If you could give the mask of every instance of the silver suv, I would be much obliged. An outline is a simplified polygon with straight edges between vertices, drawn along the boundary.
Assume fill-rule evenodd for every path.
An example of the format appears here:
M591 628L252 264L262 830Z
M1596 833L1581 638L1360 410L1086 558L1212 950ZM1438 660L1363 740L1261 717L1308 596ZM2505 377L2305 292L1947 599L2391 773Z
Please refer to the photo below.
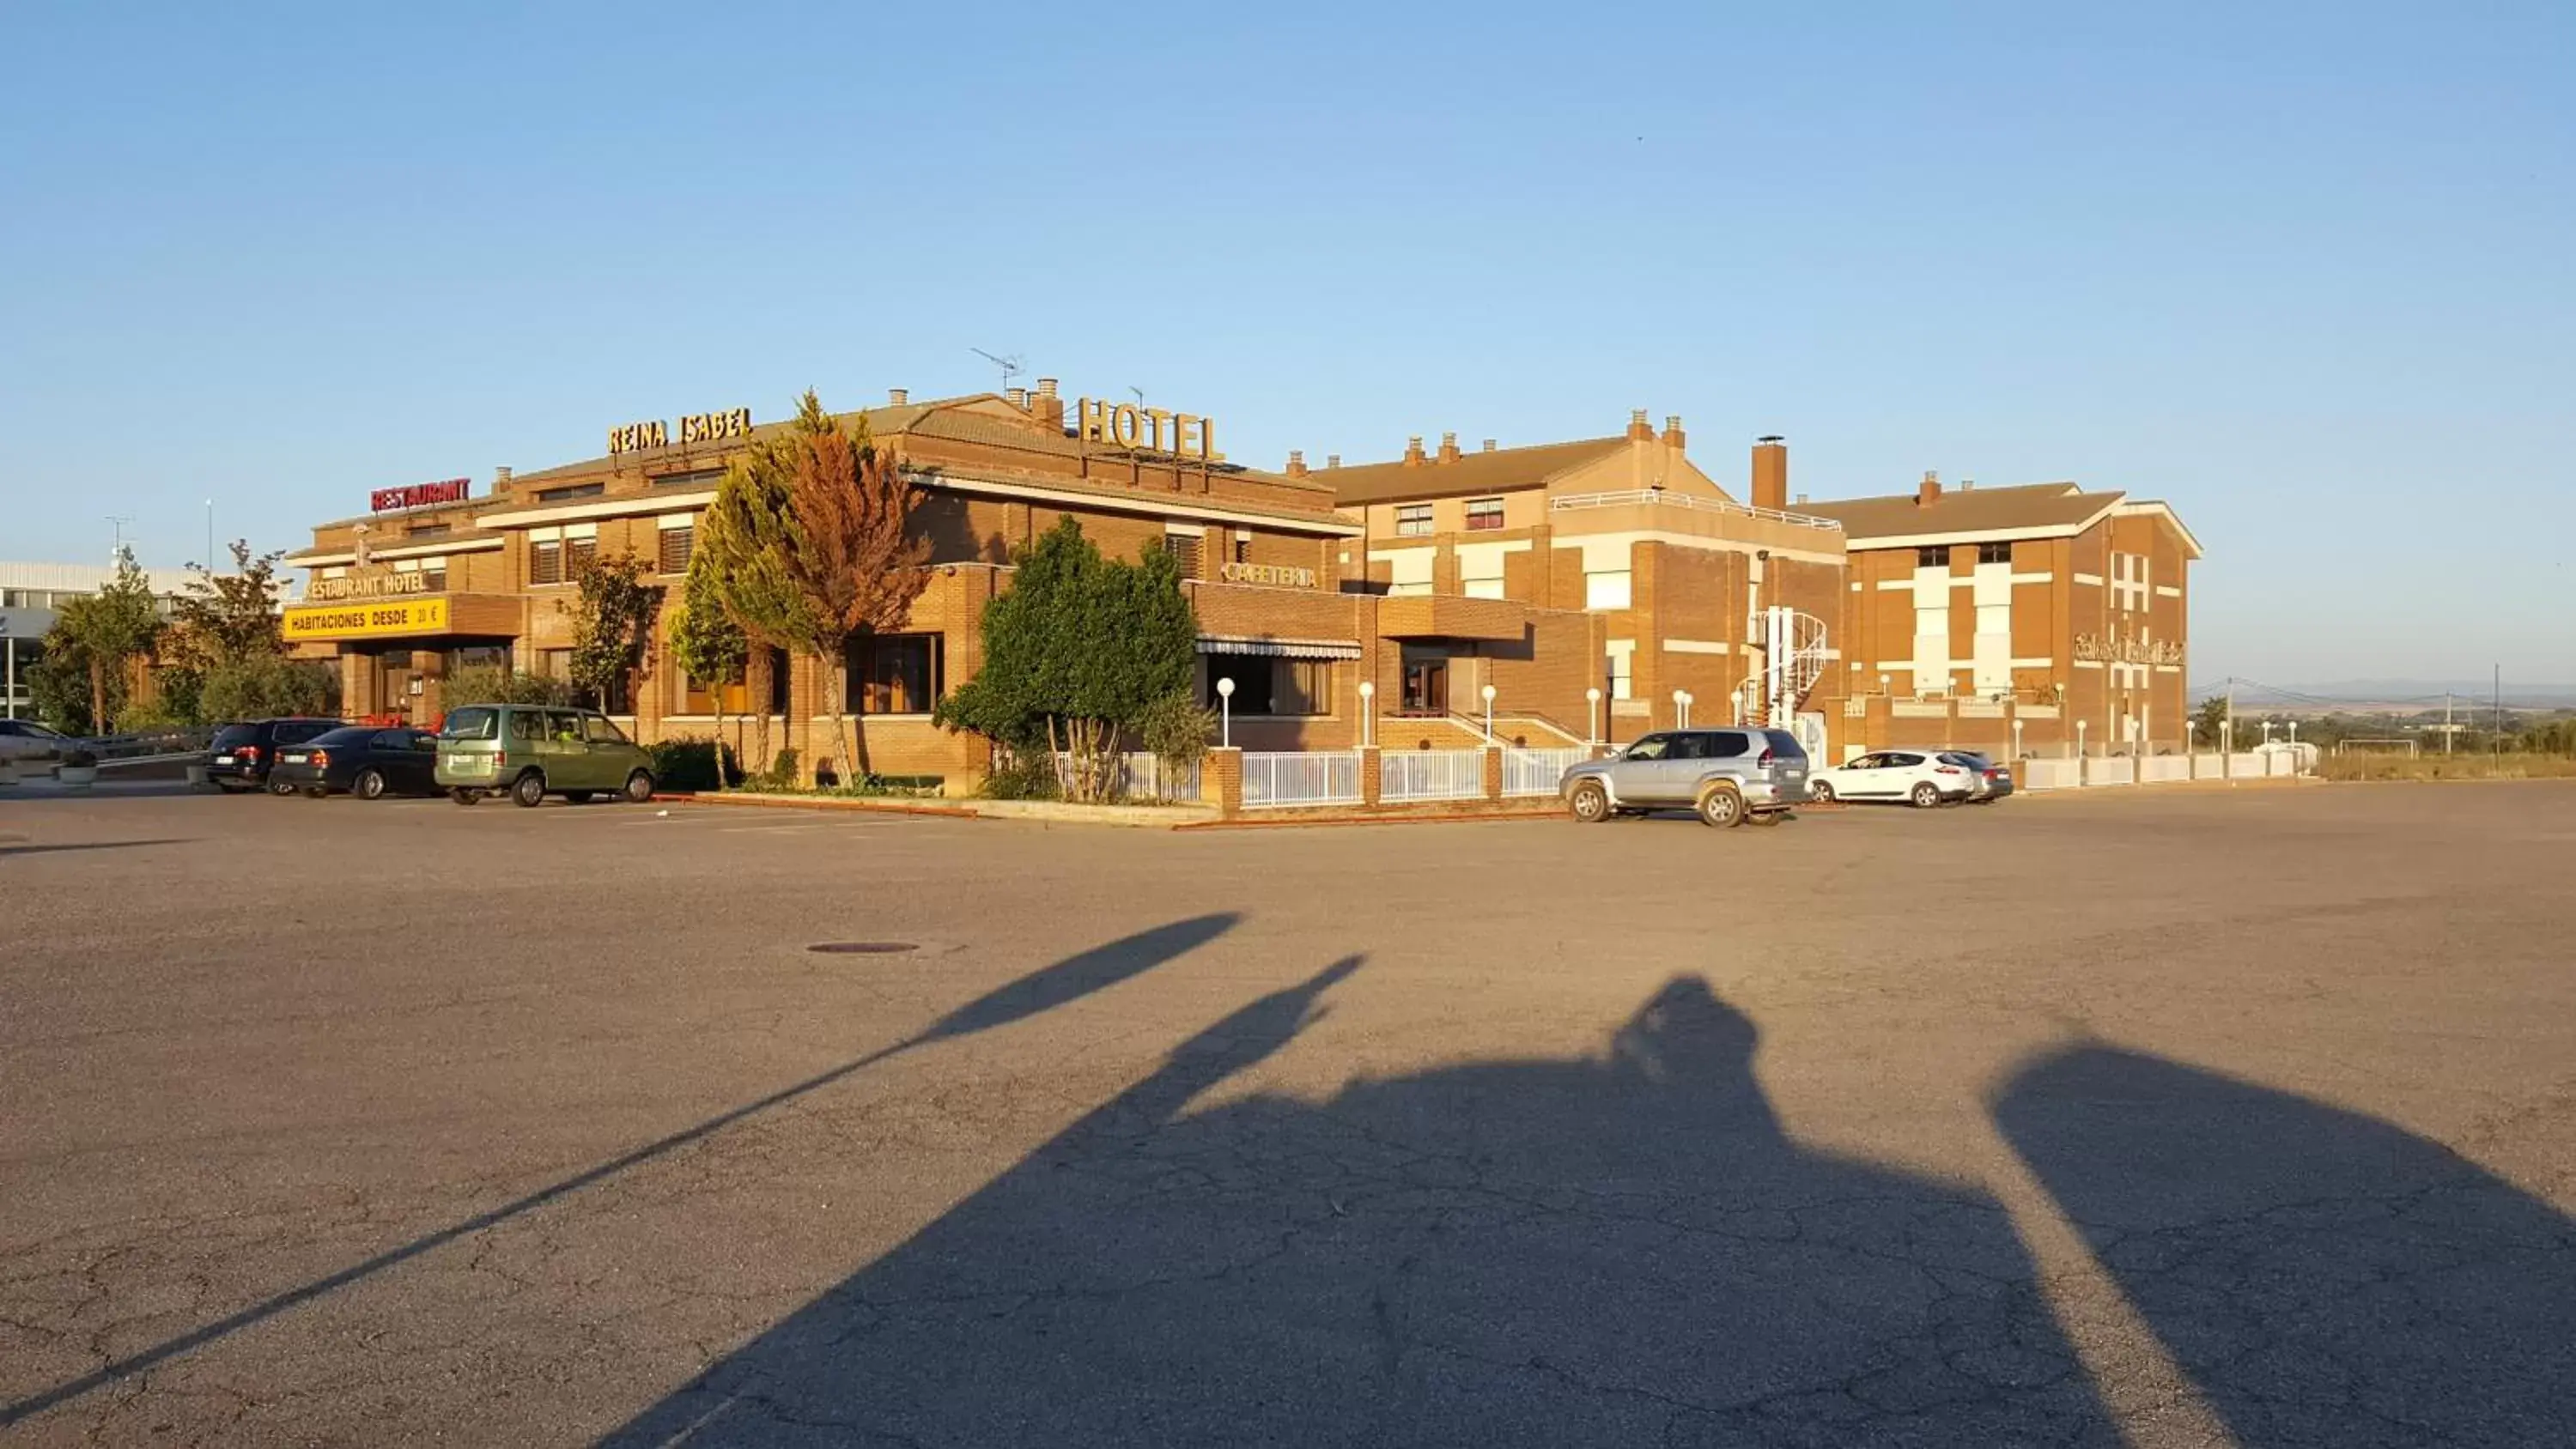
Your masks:
M1691 808L1708 825L1725 829L1746 822L1771 825L1808 797L1807 757L1794 735L1785 730L1744 727L1662 731L1641 737L1612 757L1571 766L1560 779L1559 793L1576 820L1593 824L1617 814L1640 814L1662 808Z

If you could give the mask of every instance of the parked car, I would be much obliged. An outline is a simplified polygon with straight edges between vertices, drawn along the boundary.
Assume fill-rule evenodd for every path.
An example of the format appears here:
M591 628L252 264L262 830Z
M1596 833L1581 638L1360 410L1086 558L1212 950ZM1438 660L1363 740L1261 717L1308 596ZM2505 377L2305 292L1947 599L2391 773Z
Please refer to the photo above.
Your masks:
M308 743L324 734L347 726L347 722L336 718L286 717L223 725L212 738L207 774L210 781L227 792L254 790L266 785L276 793L291 793L293 785L280 790L269 777L281 748Z
M1560 795L1576 820L1592 824L1622 814L1643 814L1659 808L1691 808L1709 825L1722 828L1745 823L1772 824L1806 799L1807 757L1793 734L1777 729L1725 728L1662 731L1644 736L1610 758L1571 765L1560 778Z
M473 805L487 794L505 792L520 806L535 807L548 795L559 795L581 804L608 794L639 803L651 800L655 785L650 756L601 713L585 709L521 705L473 705L449 711L438 740L434 782L460 804Z
M1810 789L1817 802L1882 800L1904 801L1923 809L1970 798L1975 787L1967 766L1951 762L1939 751L1891 750L1862 755L1840 766L1814 771Z
M358 725L330 731L306 743L282 747L271 769L271 786L281 794L296 790L315 798L337 791L372 800L388 794L434 795L441 792L435 778L437 735L417 729Z
M34 764L54 764L67 751L75 747L77 742L33 721L0 718L0 765L19 766Z
M1965 767L1971 772L1972 787L1968 798L1971 803L1990 804L2013 793L2014 781L2010 769L1982 753L1971 751L1949 751L1942 753L1941 758Z

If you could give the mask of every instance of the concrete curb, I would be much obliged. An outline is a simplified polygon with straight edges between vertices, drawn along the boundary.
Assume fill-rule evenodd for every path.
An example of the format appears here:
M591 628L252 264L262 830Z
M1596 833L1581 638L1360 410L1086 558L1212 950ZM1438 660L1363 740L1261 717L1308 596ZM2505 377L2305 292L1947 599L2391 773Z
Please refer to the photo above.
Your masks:
M733 792L711 793L655 793L654 801L762 808L831 809L950 818L973 819L984 818L972 810L958 807L918 804L905 801L839 797L766 795Z
M1178 831L1257 830L1323 827L1412 825L1559 820L1567 818L1562 810L1491 812L1427 815L1281 815L1177 824L1169 828Z

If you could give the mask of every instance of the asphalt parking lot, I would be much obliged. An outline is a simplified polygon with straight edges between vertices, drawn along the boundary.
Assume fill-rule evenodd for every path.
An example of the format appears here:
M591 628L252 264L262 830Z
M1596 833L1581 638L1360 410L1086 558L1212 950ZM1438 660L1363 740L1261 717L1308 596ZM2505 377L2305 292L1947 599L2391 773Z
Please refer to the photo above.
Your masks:
M513 808L190 796L0 797L0 1443L313 1444L2571 1444L2576 1434L2576 894L2576 787L2533 785L2148 791L1932 812L1862 808L1722 834L1681 819L1180 834L694 805Z

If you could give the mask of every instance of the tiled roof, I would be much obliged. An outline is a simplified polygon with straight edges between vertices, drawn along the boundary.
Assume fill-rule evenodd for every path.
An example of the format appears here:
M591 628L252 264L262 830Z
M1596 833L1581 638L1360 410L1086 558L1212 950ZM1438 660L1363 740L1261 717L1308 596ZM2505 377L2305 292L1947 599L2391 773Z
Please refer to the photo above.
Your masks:
M1309 478L1332 486L1337 502L1345 506L1401 500L1493 492L1542 485L1561 474L1613 455L1630 444L1621 436L1466 453L1455 461L1442 463L1434 456L1412 466L1401 461L1314 470Z
M1946 488L1932 502L1920 502L1914 493L1831 502L1809 502L1798 505L1799 511L1842 523L1851 547L1866 547L1872 539L1984 533L2045 528L2079 530L2109 511L2126 496L2119 492L2086 492L2071 482L1996 488Z

